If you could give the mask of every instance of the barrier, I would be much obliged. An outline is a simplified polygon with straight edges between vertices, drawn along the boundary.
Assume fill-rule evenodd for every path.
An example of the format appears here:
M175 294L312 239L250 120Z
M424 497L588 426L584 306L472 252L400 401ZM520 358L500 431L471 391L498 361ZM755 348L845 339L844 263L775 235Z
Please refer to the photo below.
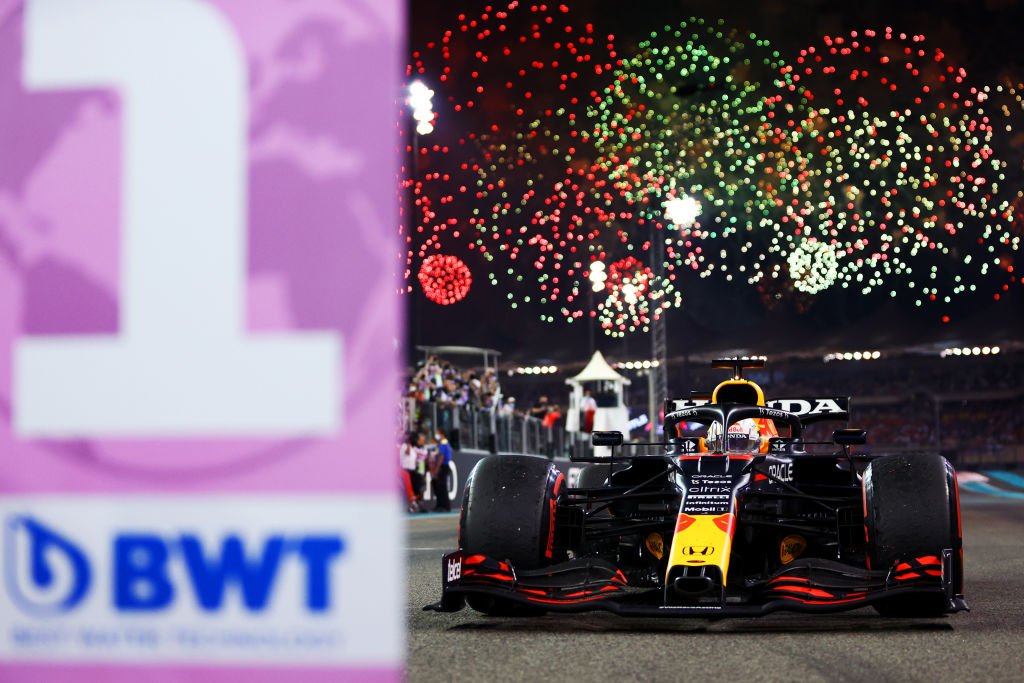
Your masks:
M452 511L458 511L462 504L465 483L476 464L492 454L469 451L454 451L451 464L452 475L449 480L448 488ZM569 486L575 486L580 472L585 464L573 462L567 458L552 458L552 461L561 472L566 475ZM435 502L430 482L430 474L427 472L424 499L428 510L432 510Z
M468 405L456 406L424 402L404 408L403 426L417 425L428 434L438 427L444 431L455 450L476 451L487 453L519 453L552 457L567 457L571 454L581 456L592 452L589 434L568 432L560 426L545 427L540 419L523 415L496 415L493 410L472 407Z

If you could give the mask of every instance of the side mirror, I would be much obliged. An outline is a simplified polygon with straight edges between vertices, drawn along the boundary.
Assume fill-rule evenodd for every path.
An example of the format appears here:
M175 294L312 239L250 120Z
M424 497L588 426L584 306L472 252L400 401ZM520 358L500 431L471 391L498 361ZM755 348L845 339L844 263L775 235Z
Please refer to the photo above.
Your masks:
M608 446L612 447L617 446L621 446L623 442L623 436L621 432L617 431L596 431L592 433L592 444L595 446Z
M846 429L837 430L833 432L833 442L838 445L847 446L858 445L862 445L866 443L866 432L864 429L850 428Z

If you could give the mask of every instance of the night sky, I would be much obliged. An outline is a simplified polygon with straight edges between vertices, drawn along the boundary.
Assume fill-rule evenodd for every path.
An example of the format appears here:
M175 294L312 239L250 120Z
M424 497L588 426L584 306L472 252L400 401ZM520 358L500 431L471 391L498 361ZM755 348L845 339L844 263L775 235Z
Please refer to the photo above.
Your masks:
M534 11L528 3L517 7L501 20L506 33L498 35L494 15L508 5L496 5L487 13L485 3L412 3L409 37L411 63L422 64L425 74L413 73L434 89L435 132L418 138L429 149L407 165L407 177L423 182L420 195L431 199L429 218L414 206L412 187L403 189L405 221L412 215L409 268L409 344L465 344L498 348L511 360L577 360L594 346L619 357L647 356L651 343L634 316L623 336L612 337L602 332L600 317L590 326L586 316L608 293L591 294L584 267L572 274L582 285L571 302L566 301L573 261L635 259L632 281L656 303L677 297L682 306L665 308L670 356L709 349L746 347L769 353L787 348L881 347L947 340L987 342L1020 336L1024 287L1013 271L1018 248L999 237L1021 235L1021 219L1013 220L1024 178L1024 115L1005 92L997 104L1010 103L1005 120L996 121L986 151L978 152L978 134L965 119L963 136L949 141L940 126L946 148L934 151L913 127L919 110L963 103L973 88L1020 85L1024 71L1019 39L1024 13L1020 2L899 2L836 3L809 1L800 2L716 3L575 2ZM740 189L728 197L711 187L703 200L707 214L720 211L720 226L738 225L731 234L701 217L704 233L694 234L688 249L704 246L700 265L687 262L687 247L675 231L652 232L660 214L649 212L645 222L641 197L646 192L659 202L677 192L662 181L634 180L629 197L617 195L603 210L615 212L597 217L600 182L582 175L602 159L627 157L639 135L617 148L579 142L596 119L587 119L587 106L600 101L586 94L603 93L620 61L641 54L645 39L656 45L674 45L664 28L682 26L688 31L709 25L726 36L720 40L710 32L708 55L749 59L751 64L718 71L736 80L725 85L700 73L667 86L667 79L652 80L648 94L667 87L664 102L682 103L681 108L661 110L640 129L635 110L623 119L655 141L663 135L654 125L675 126L676 139L692 140L708 132L698 127L717 116L735 128L717 132L687 158L673 144L652 143L644 153L656 152L658 163L678 164L675 177L687 176L688 188L705 181L710 164L748 162L736 132L745 137L763 115L763 100L780 91L773 127L788 116L781 108L792 100L790 137L769 134L763 148L750 148L750 156L767 149L770 159L799 158L796 166L778 163L775 175L766 178L722 170L723 187ZM807 134L806 129L824 120L818 110L827 103L834 114L870 112L877 117L907 106L907 130L919 147L902 146L896 125L878 131L895 142L879 157L885 163L849 174L850 160L864 142L853 135L828 139L824 129L842 131L841 123ZM806 237L813 247L824 242L853 247L828 278L845 277L842 270L856 258L871 254L892 257L882 268L847 268L848 287L810 283L800 287L792 254ZM990 196L991 220L971 204L968 216L954 215L954 207L934 200L958 200L946 194L950 169L989 161L990 156L1003 162L1002 169L985 177L983 191L995 190L996 174L1002 175L998 196ZM427 299L417 277L424 257L434 254L458 257L473 275L467 296L451 305L439 305ZM543 196L557 194L566 171L580 173L580 198L572 209L583 219L567 243L580 248L569 254L564 227L534 220ZM850 83L845 73L811 73L811 54L799 64L797 58L809 45L827 49L823 36L845 36L847 49L855 39L875 47L875 52L835 56L839 71L862 68L871 84ZM918 47L916 35L928 52L914 64L914 76L876 62L885 29L892 28L891 45ZM594 60L567 65L566 39L551 36L561 21L573 27L568 36L591 35L595 43L572 46ZM644 274L651 257L647 249L651 234L672 234L666 266ZM780 209L799 189L801 206L814 207L803 216L789 215L807 224L779 223ZM800 178L799 151L816 164L829 153L841 161L816 176L813 169ZM789 82L798 89L771 90L781 63L805 79ZM959 85L935 80L939 67L949 64L967 74ZM689 106L701 112L728 97L733 110L718 110L698 120L685 111ZM873 216L863 209L869 188L885 198ZM961 177L971 177L964 205L977 196L969 167ZM884 250L900 239L907 240L900 257ZM769 201L753 192L768 187L782 199ZM749 282L755 273L765 277L774 267L783 277ZM612 68L595 75L592 65L603 58ZM516 202L526 190L536 192L516 213ZM722 47L738 37L746 41L733 53ZM813 102L796 98L805 86L817 96ZM745 38L752 34L771 43L763 49ZM822 92L832 77L843 93ZM903 149L921 153L915 160L899 158ZM922 241L921 251L910 257L907 245ZM608 34L614 34L614 57L608 60ZM907 219L898 230L894 220L886 222L886 214ZM520 259L507 260L519 238ZM513 210L488 212L505 200ZM993 268L977 268L980 261L998 259ZM565 311L579 310L575 321L568 324ZM837 227L839 243L828 235L828 226ZM532 25L540 18L537 41L532 39ZM924 86L924 103L911 99ZM840 98L864 97L863 106ZM450 69L443 83L438 78L445 65ZM879 279L866 293L865 280ZM473 196L474 188L485 190L485 197ZM506 42L513 48L507 56L501 51ZM521 35L531 39L517 44L513 37ZM650 38L651 31L662 31L658 41ZM772 230L763 228L771 211ZM787 180L798 189L782 191ZM407 127L405 143L411 142L411 126ZM461 165L479 163L477 172ZM487 258L477 244L490 248ZM556 19L544 27L544 16ZM493 35L478 34L489 26ZM907 270L897 269L901 257ZM616 324L630 317L621 313ZM800 132L801 116L808 122ZM481 223L468 223L475 214Z

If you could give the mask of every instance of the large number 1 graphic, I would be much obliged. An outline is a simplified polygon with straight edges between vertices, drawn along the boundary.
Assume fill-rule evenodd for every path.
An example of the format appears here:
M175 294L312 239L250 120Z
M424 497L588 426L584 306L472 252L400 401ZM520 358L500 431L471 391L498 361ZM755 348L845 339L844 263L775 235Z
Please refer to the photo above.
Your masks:
M341 417L341 337L333 332L298 332L246 335L244 323L247 184L247 71L243 53L231 26L212 8L195 0L27 0L23 79L32 90L115 87L121 95L123 118L121 229L120 335L110 336L24 337L15 346L14 425L19 436L33 438L329 435L339 430Z

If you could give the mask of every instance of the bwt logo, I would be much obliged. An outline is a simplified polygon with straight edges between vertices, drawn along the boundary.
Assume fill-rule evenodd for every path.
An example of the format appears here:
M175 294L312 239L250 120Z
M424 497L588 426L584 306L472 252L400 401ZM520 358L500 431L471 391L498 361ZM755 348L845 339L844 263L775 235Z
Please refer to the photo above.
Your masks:
M84 553L69 540L30 517L12 515L4 526L4 579L9 596L19 609L36 616L50 616L71 610L78 605L87 594L91 581L90 565Z
M221 608L229 587L240 592L243 605L252 612L267 608L280 567L287 562L300 562L305 580L304 606L315 613L330 609L330 567L343 553L345 544L337 535L267 536L259 549L246 548L238 535L226 534L217 549L206 548L196 535L188 534L167 537L146 533L121 533L114 537L111 549L113 608L121 612L157 611L171 606L180 592L192 593L201 610L212 612ZM68 612L78 606L88 594L93 578L91 564L85 552L69 539L30 516L12 516L4 527L5 585L12 600L22 611L35 616L48 616ZM174 585L169 570L173 562L181 564L188 579L185 585Z

